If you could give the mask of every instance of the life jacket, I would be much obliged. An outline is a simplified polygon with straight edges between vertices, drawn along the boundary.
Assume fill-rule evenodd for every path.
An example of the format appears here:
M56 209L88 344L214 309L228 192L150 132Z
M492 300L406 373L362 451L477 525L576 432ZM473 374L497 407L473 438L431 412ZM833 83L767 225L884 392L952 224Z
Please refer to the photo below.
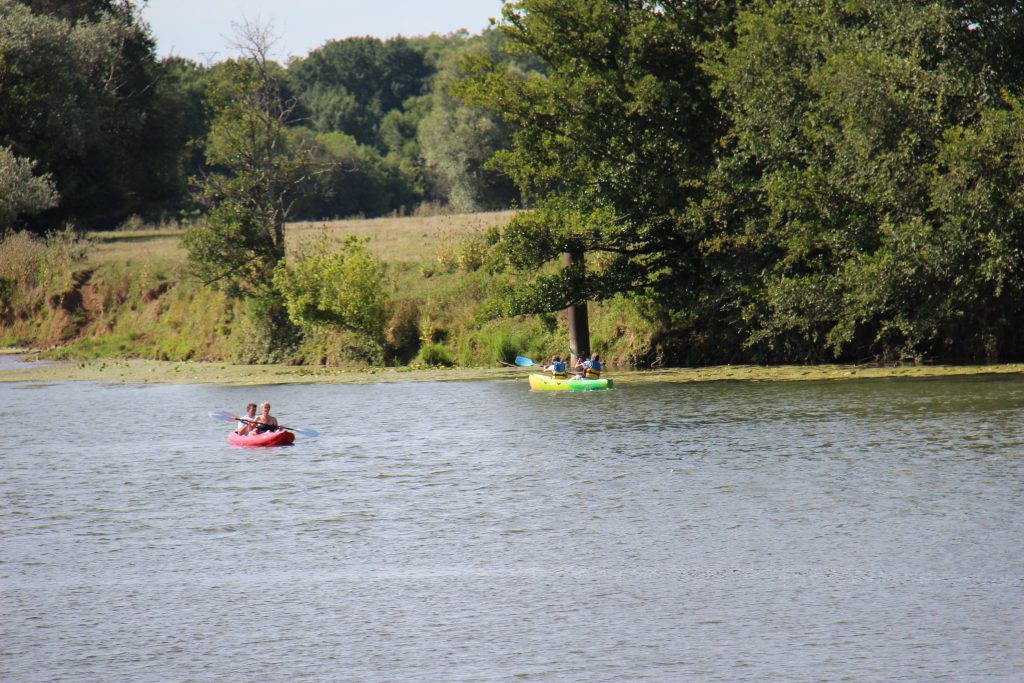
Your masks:
M596 360L593 360L586 363L584 369L584 378L589 379L600 379L602 369L600 362Z
M561 361L556 361L551 363L552 373L552 377L557 378L563 378L567 376L566 368L566 364Z

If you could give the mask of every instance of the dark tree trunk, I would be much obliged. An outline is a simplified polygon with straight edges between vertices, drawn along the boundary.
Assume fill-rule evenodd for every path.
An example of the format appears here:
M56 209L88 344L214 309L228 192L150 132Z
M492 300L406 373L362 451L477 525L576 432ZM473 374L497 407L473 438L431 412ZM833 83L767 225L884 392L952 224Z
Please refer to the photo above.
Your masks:
M574 366L578 358L589 359L590 351L589 326L587 305L585 300L577 304L571 305L566 309L569 334L570 368ZM584 267L584 253L582 248L574 247L570 251L563 252L563 266L567 269L578 268L582 274Z

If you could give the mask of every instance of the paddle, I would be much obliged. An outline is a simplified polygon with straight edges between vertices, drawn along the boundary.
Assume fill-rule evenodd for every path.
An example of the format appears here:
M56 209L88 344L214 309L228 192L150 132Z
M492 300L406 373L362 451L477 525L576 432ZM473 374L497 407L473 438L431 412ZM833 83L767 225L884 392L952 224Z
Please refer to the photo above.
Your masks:
M208 414L211 419L231 422L236 421L246 422L254 424L263 424L258 421L246 418L238 417L226 411L209 412ZM276 429L281 429L294 432L306 436L313 437L318 436L318 432L314 430L306 428L297 428L278 425Z
M538 367L547 372L548 372L543 365L535 363L534 361L528 358L520 356L517 356L515 360L515 365L523 367ZM566 376L568 373L568 367L566 367Z

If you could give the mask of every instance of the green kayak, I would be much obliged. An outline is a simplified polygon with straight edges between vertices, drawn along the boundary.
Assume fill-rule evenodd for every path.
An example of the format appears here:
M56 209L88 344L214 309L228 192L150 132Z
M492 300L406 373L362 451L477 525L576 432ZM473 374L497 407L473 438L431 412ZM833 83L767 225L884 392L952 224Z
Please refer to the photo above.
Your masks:
M602 390L611 388L613 384L612 380L607 378L595 379L579 379L557 378L538 373L530 373L529 378L530 389L537 390L587 391L592 390Z

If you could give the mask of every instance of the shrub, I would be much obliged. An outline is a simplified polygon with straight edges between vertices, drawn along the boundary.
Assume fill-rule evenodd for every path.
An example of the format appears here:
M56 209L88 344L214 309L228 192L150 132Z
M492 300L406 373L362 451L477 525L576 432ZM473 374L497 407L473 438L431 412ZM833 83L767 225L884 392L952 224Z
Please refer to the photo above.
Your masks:
M425 366L440 366L449 367L453 365L452 355L444 345L433 343L428 343L421 348L416 360L417 364Z
M384 266L358 237L349 234L338 251L332 254L327 252L325 237L306 245L296 257L280 263L275 270L274 283L282 295L291 320L301 327L308 328L325 325L363 334L378 342L382 339L387 318L387 296L384 286Z

